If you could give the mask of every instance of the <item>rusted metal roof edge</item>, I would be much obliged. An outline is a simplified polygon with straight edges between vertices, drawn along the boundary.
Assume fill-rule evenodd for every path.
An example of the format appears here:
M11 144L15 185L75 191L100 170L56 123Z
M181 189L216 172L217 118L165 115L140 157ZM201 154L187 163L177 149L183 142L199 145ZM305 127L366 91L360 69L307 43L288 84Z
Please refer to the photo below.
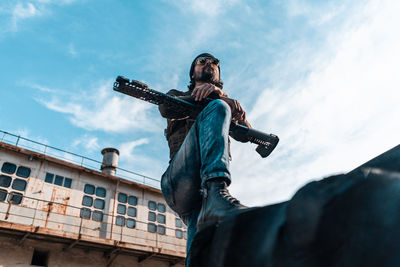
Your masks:
M53 157L37 152L26 149L9 144L0 141L0 148L8 149L8 150L20 153L31 156L31 155L35 158L44 160L64 166L68 166L77 170L89 173L103 177L110 180L119 181L126 184L133 185L146 190L161 194L161 190L153 187L125 179L120 177L114 176L81 166Z

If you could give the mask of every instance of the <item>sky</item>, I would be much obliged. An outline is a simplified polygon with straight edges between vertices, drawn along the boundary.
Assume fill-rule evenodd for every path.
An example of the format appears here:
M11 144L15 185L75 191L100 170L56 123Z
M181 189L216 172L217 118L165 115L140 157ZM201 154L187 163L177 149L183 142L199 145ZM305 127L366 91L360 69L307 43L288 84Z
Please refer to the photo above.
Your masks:
M399 144L400 126L399 84L400 54L400 1L386 0L294 0L278 1L206 0L200 1L178 0L130 1L76 0L0 0L0 9L0 129L18 135L55 147L101 161L101 148L114 147L120 150L119 166L159 180L168 165L169 151L163 132L166 122L159 114L156 106L112 91L113 82L118 75L145 82L153 89L163 92L173 89L186 90L189 80L189 68L194 57L203 52L211 53L221 60L221 77L224 82L224 90L230 97L238 100L246 111L248 119L255 129L278 135L281 142L268 158L262 159L254 150L256 145L233 142L231 168L232 178L231 193L245 204L250 206L271 204L289 199L300 187L313 180L318 180L333 174L347 172L378 155Z

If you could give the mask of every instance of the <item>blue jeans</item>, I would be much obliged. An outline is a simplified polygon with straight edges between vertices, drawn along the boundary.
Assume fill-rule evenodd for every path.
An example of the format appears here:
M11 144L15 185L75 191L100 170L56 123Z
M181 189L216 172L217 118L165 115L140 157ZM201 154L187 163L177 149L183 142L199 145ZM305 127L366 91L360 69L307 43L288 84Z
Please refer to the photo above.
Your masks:
M187 253L189 252L192 241L197 231L197 220L201 206L202 198L200 191L206 181L213 178L222 177L230 184L228 140L229 128L231 120L231 109L223 100L213 100L204 108L189 131L183 143L163 175L161 181L161 187L164 198L168 204L182 219L188 227Z

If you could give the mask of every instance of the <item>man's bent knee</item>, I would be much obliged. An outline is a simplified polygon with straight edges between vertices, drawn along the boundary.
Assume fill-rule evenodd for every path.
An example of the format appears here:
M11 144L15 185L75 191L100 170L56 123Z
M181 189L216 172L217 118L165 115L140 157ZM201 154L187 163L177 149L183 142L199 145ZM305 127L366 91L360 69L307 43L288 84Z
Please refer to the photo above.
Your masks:
M190 213L201 204L200 185L201 182L199 178L197 180L193 177L186 177L183 175L170 175L168 168L162 177L161 182L161 187L163 195L166 201L170 208L176 212L181 216Z
M214 113L225 117L226 116L231 116L231 110L229 106L225 101L218 99L211 101L203 110L202 112L203 116L207 117L209 113Z

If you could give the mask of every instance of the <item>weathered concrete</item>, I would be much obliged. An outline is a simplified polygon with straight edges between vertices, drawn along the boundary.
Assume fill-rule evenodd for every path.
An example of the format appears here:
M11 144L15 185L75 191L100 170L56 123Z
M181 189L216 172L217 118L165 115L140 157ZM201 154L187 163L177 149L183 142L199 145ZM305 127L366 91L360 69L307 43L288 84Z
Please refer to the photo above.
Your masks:
M19 191L24 197L20 204L12 204L8 198L4 201L0 201L0 233L14 231L18 239L26 233L31 233L32 236L27 237L26 241L42 236L44 240L55 240L65 248L70 243L72 249L81 242L85 242L86 246L101 247L110 250L114 248L121 252L134 254L139 256L153 253L157 256L141 262L142 266L145 262L163 258L160 262L167 263L184 260L186 253L186 239L175 237L175 230L187 231L182 227L176 227L175 223L176 215L166 204L161 194L160 190L96 171L81 167L62 160L0 142L0 168L6 162L30 168L31 172L29 177L25 178L27 185L24 191ZM104 202L104 209L97 209L93 206L88 207L92 212L99 211L103 212L103 221L99 222L92 219L82 219L80 215L84 193L85 184L89 184L106 189L106 196L101 198ZM137 205L130 205L136 208L136 217L131 217L117 213L119 192L137 197ZM165 223L149 221L149 201L164 204L167 209L162 213L166 218ZM45 182L46 172L72 179L71 189L61 186ZM137 223L134 229L116 225L116 216L134 219ZM148 230L149 223L165 226L165 234L153 233ZM3 184L0 188L9 194L15 190L11 185L7 186ZM0 173L9 176L13 180L22 179L14 174ZM118 258L125 258L119 254L113 262L118 265ZM66 252L54 254L62 258ZM89 195L94 200L100 196ZM17 261L24 258L15 256ZM159 264L155 266L163 266Z
M31 240L27 239L21 246L15 238L0 236L0 266L5 267L13 267L17 266L22 267L26 267L31 266L32 256L35 249L48 252L48 266L53 267L81 267L94 266L98 267L107 266L110 259L104 252L100 250L75 248L65 251L63 244L52 243L44 241ZM138 257L126 255L117 255L114 260L109 266L112 267L121 267L125 266L136 267L170 267L169 262L152 259L145 260L139 263L138 261ZM176 267L183 267L184 263L176 263Z

